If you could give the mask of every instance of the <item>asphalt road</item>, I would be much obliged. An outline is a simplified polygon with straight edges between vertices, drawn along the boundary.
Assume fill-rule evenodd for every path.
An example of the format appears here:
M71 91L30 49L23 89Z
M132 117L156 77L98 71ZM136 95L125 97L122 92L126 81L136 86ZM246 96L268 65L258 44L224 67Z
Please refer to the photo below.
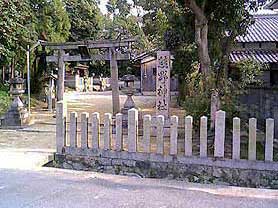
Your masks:
M221 186L194 184L184 182L153 179L143 179L134 177L120 176L88 172L61 170L49 168L42 168L30 170L0 169L0 208L32 207L63 208L96 207L104 208L127 207L134 208L139 207L164 208L168 207L199 208L247 208L245 207L256 208L271 207L278 208L278 190L255 189Z

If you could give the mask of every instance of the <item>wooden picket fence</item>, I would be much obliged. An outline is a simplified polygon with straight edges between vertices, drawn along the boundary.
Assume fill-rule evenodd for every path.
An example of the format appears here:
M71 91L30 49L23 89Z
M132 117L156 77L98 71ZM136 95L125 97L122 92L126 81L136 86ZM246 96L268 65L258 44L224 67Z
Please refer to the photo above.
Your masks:
M71 112L69 121L67 118L67 112L66 105L63 101L57 103L57 113L56 117L57 123L56 127L57 151L58 154L70 154L74 156L83 155L95 155L98 151L98 156L126 158L128 159L132 158L136 160L147 161L145 160L164 162L178 162L205 165L215 165L236 168L250 168L262 170L278 170L278 163L273 161L274 124L274 120L270 118L266 120L265 145L265 154L264 161L260 161L256 160L257 120L254 118L249 119L248 160L243 160L240 156L241 143L240 132L240 118L233 118L232 141L232 155L231 159L224 158L225 148L225 111L218 111L216 114L214 148L213 157L208 157L208 131L207 127L209 119L205 116L201 117L199 130L200 140L200 149L198 157L193 156L192 149L193 119L190 115L185 117L184 128L184 154L178 154L178 128L179 120L177 116L171 116L170 121L170 135L169 150L166 155L164 148L165 137L164 136L164 116L156 116L156 145L155 152L151 150L151 124L152 117L149 115L143 115L143 132L140 146L142 147L139 151L138 128L138 110L132 109L128 111L128 123L126 143L126 147L124 149L123 132L123 114L117 114L115 118L115 130L112 134L112 116L109 112L104 115L104 124L101 132L100 123L100 113L93 113L90 117L88 113L82 113L80 125L78 125L76 112ZM78 145L77 132L80 132L80 143ZM112 147L112 137L115 141ZM100 146L100 139L103 144Z

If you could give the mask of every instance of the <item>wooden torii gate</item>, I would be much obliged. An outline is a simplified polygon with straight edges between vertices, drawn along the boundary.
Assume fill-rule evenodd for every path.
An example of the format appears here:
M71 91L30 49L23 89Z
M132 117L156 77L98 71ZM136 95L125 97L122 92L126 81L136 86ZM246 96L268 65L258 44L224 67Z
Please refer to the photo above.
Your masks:
M119 87L118 80L118 69L117 60L130 60L130 54L121 52L120 48L126 47L130 47L133 42L135 42L135 39L125 39L123 40L113 40L91 41L92 40L74 42L56 43L52 43L46 42L41 44L53 50L58 51L57 55L47 56L46 59L48 63L53 62L58 63L58 74L57 97L57 101L63 100L64 89L65 73L65 62L84 62L102 60L110 61L111 77L112 99L113 113L114 115L120 111ZM81 49L87 51L87 53L85 57L81 55L67 55L64 50L79 50ZM87 49L109 49L104 54L90 55Z

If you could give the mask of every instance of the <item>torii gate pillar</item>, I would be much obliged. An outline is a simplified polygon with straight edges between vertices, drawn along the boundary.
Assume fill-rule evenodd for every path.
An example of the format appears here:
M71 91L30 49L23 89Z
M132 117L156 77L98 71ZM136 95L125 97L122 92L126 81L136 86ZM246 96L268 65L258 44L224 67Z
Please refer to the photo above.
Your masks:
M65 53L64 50L59 50L58 59L58 76L57 93L57 101L59 101L63 100L64 90L65 73L65 68L64 57Z
M111 48L109 49L110 59L111 79L112 97L113 115L115 115L120 112L120 103L119 92L118 75L118 69L116 53L115 48Z

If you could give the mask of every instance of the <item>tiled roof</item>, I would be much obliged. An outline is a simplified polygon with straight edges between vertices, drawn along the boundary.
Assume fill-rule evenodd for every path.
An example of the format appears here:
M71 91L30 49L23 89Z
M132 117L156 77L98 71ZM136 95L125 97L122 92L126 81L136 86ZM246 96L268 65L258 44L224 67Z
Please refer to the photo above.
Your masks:
M256 60L261 63L278 63L278 51L266 50L251 50L247 51L233 51L230 55L229 57L231 62L235 63L239 61L248 59L252 59Z
M265 6L264 8L273 9L278 9L278 0L274 0L272 1Z
M250 26L247 30L247 34L244 36L239 36L235 39L239 42L278 42L278 15L257 15L259 16L254 16L255 22L254 24Z

